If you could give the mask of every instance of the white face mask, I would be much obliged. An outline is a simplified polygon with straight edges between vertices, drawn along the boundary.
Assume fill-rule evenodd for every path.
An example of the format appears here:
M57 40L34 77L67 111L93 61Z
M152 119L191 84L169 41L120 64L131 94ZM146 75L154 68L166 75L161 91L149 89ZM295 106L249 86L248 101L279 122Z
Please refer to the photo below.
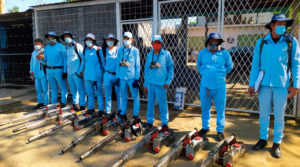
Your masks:
M123 43L125 47L130 47L131 43L131 41L129 40L123 40Z
M70 44L72 42L72 38L68 37L67 37L64 39L67 44Z
M56 43L56 39L54 38L48 38L49 42L52 43Z
M85 42L86 44L89 48L93 46L93 42L89 40L88 40Z
M38 51L39 50L43 47L40 45L34 45L34 49Z

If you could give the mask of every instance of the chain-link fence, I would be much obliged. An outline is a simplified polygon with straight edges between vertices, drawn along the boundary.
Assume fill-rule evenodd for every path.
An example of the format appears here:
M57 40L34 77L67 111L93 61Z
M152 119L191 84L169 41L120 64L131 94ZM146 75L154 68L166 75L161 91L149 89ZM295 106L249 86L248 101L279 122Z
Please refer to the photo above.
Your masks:
M210 32L218 31L222 34L225 41L222 46L231 53L235 66L233 71L227 77L227 108L232 110L250 112L258 112L258 102L257 97L249 97L247 93L252 57L255 44L258 39L266 35L269 31L263 27L271 18L274 13L281 13L293 18L298 18L300 4L299 0L190 0L120 0L107 2L101 1L81 2L68 4L64 3L60 4L42 6L34 8L35 13L33 18L34 26L34 36L42 37L49 31L55 31L59 34L68 29L77 36L76 40L82 43L82 39L87 32L91 32L95 34L97 39L101 45L101 40L107 33L116 33L119 39L121 45L123 32L130 31L134 34L134 45L140 50L141 64L141 86L144 81L144 67L146 55L151 49L151 36L155 33L161 34L164 41L164 47L171 52L173 58L175 74L173 81L168 92L168 98L169 102L174 101L175 91L177 87L187 87L186 102L189 105L200 105L199 92L200 76L196 67L196 61L199 50L204 49L204 40ZM295 116L295 99L289 101L286 116ZM298 20L289 31L296 37L299 31ZM140 98L146 99L146 95Z
M247 93L252 57L255 44L258 39L266 35L269 31L263 26L270 21L274 13L282 13L290 17L296 18L300 5L299 0L237 0L173 0L169 1L164 1L159 3L160 32L165 42L165 47L171 52L174 62L175 76L168 97L169 101L173 101L175 91L176 87L187 87L186 103L194 105L200 105L199 92L200 76L196 67L196 61L199 50L204 49L204 40L210 32L221 32L225 41L222 46L230 52L232 56L234 64L234 69L231 73L227 75L227 108L233 110L249 112L258 112L258 102L257 97L249 97ZM288 104L286 116L295 116L296 99L288 100ZM291 29L291 33L295 35L299 30L295 23Z
M140 22L140 21L137 23L122 23L122 34L127 31L131 32L136 35L134 35L134 41L133 45L139 49L140 55L141 70L140 73L140 84L143 84L144 82L144 67L146 60L147 53L150 52L151 48L152 27L152 21L148 21ZM143 97L141 94L140 96L143 98Z
M0 84L15 84L22 85L33 84L29 77L29 64L33 47L32 30L32 21L31 23L32 10L26 12L20 13L12 13L0 16Z

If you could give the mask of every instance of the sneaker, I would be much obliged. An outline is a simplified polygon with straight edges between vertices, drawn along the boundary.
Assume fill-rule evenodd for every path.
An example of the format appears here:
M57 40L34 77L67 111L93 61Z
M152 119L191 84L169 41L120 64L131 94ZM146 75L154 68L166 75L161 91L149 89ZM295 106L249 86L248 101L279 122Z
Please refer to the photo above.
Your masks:
M209 129L202 129L198 132L198 136L201 136L199 137L206 135L209 131Z
M261 139L251 148L256 151L262 149L267 145L267 141L262 139Z
M274 143L273 144L271 151L271 155L275 158L280 158L281 157L280 144Z
M217 132L217 138L216 136L217 141L222 141L224 138L224 136L223 132Z

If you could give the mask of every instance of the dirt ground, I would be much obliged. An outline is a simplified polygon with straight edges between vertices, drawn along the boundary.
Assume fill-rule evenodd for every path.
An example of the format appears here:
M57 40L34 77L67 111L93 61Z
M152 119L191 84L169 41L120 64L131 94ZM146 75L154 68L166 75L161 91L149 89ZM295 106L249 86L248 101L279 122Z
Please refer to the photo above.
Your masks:
M86 128L76 132L70 127L66 127L53 135L31 143L27 145L27 139L54 125L48 125L28 131L13 134L12 130L23 125L14 126L8 125L0 127L0 167L70 167L80 167L85 166L89 167L104 166L110 167L117 161L121 154L142 139L141 136L134 141L126 143L119 138L115 141L109 144L83 161L79 161L79 156L104 137L95 133L91 135L83 142L71 151L61 155L61 149L70 143L73 139L86 131ZM272 145L272 132L273 122L271 121L270 137L267 148L261 151L254 152L250 149L256 142L259 136L258 129L259 131L258 117L254 115L244 114L227 111L226 120L225 137L233 133L242 141L247 144L247 152L243 157L235 159L234 166L239 167L298 167L300 163L300 126L296 124L294 120L286 120L285 136L281 148L283 156L281 159L273 159L269 152ZM35 103L35 92L31 90L27 92L23 90L11 89L0 89L0 122L8 120L12 118L21 116L30 110ZM169 126L175 130L177 139L181 136L195 128L201 129L201 115L200 108L194 107L189 107L182 111L172 110L170 105L170 122ZM177 160L172 162L169 166L199 166L216 143L215 134L216 115L212 113L211 126L211 130L208 136L209 140L209 145L207 149L198 151L194 160L190 161L181 156ZM156 154L146 148L141 149L131 160L127 162L124 166L128 167L135 166L154 166L158 161L173 145L171 143L167 146L163 146L160 153ZM146 108L146 103L142 102L140 114L143 121L145 120ZM155 125L160 126L158 107L156 107L156 116ZM128 113L132 113L131 101Z

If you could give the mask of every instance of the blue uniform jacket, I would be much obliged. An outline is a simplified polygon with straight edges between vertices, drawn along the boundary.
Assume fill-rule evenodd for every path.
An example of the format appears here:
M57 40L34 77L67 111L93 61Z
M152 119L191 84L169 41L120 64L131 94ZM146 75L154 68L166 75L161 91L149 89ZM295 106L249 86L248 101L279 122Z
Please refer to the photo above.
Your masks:
M159 54L159 55L154 54L154 52L153 50L148 53L147 55L145 67L145 77L144 75L145 81L144 86L147 87L148 87L149 84L153 85L157 85L162 86L165 84L170 85L172 80L174 76L173 63L172 58L170 54L167 50L161 49L161 51ZM155 62L157 62L161 64L161 67L159 68L150 68L150 65L152 61Z
M261 85L274 87L285 88L289 87L290 73L287 69L288 65L288 44L283 35L275 44L271 37L270 33L264 38L266 42L265 42L260 56L260 46L262 39L259 39L256 44L254 51L251 70L250 77L249 86L254 86L256 80L259 72L261 70L265 72ZM300 50L296 39L294 37L292 42L291 63L291 69L290 69L293 79L293 88L300 88ZM260 65L260 60L261 62L261 68Z
M116 74L116 78L118 78L128 80L133 79L138 80L140 76L140 60L139 53L138 49L133 46L130 48L125 48L123 45L118 51L118 60ZM128 61L130 64L130 66L128 67L120 66L120 61L123 60L123 59Z
M232 59L230 54L227 50L223 49L214 53L212 53L209 49L205 48L199 52L197 59L197 67L199 72L201 76L201 86L211 89L217 89L221 87L226 85L226 74L230 72L233 68L233 64Z

